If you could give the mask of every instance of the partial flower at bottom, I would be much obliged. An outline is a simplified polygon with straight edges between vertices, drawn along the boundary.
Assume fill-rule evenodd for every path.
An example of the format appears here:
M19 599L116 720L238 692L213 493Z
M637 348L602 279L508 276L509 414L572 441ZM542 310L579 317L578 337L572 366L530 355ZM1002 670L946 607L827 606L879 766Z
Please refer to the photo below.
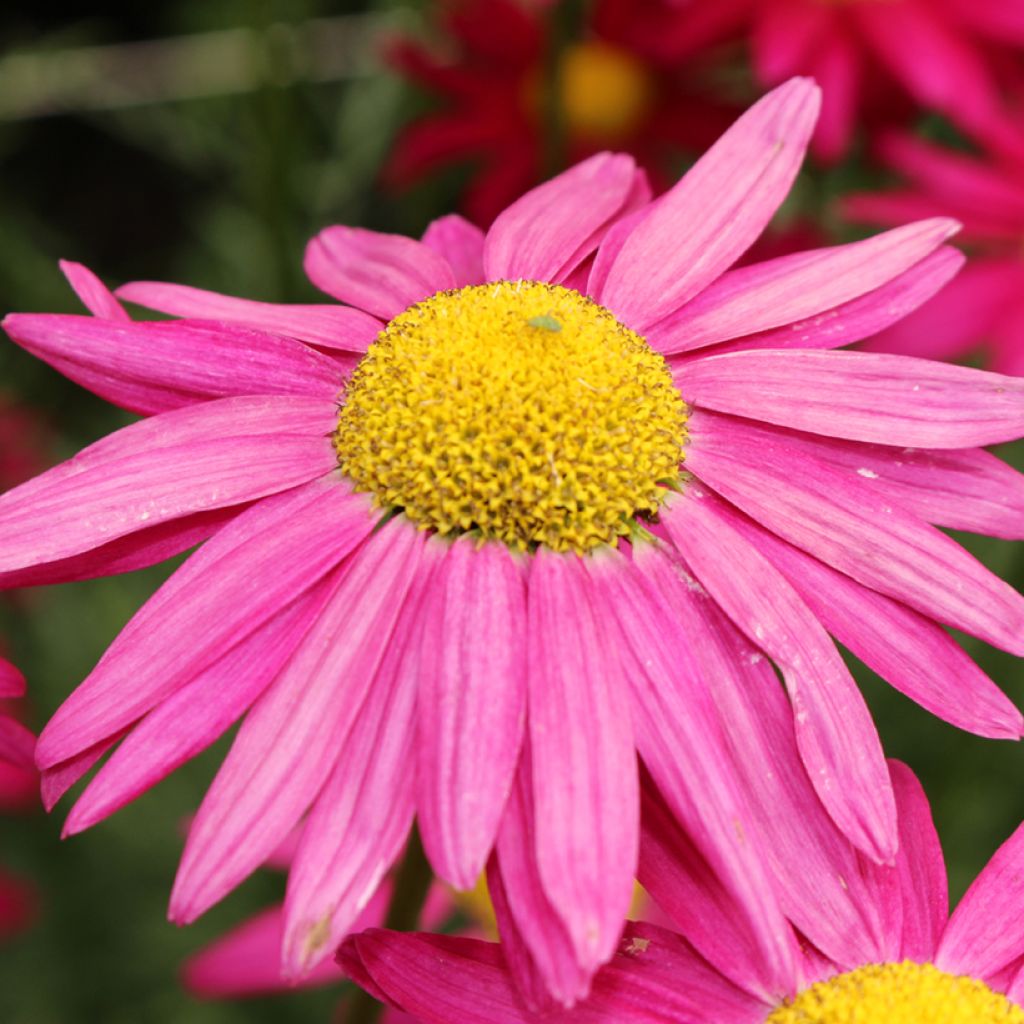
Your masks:
M816 833L816 843L791 845L789 857L794 874L807 862L820 861L832 870L800 909L800 923L787 932L793 959L786 978L768 977L750 952L753 946L718 881L653 800L645 823L643 857L654 896L674 920L678 931L647 925L628 925L616 956L595 977L590 998L572 1010L533 1014L523 1005L511 980L515 953L498 945L468 939L371 930L348 940L338 958L347 971L373 994L425 1024L677 1024L1024 1024L1024 926L1020 912L1024 895L1024 825L997 851L950 917L944 861L925 795L907 766L890 762L900 819L900 851L893 866L877 866L857 854L824 821L792 822L801 838ZM805 818L820 816L808 805Z
M98 394L147 416L0 498L0 585L21 586L128 571L204 543L134 617L41 734L37 754L50 804L110 752L67 818L71 834L104 819L245 718L192 826L170 903L171 918L189 923L232 890L301 822L302 837L288 878L284 969L299 976L332 952L404 847L414 816L436 875L460 890L472 887L493 851L492 891L521 941L523 991L570 1005L616 950L637 867L641 786L637 758L747 919L767 973L785 979L789 968L764 850L785 838L751 821L763 788L751 747L772 751L763 723L781 698L801 752L795 770L866 857L884 863L898 850L893 790L871 718L829 632L899 689L947 720L985 736L1019 738L1022 716L942 628L948 624L1015 653L1024 651L1024 602L935 525L1019 538L1024 517L1023 478L978 447L1024 434L1024 381L928 361L830 350L873 334L916 307L954 274L962 257L944 244L957 224L930 219L859 242L730 269L757 238L791 187L815 124L820 96L812 82L794 79L749 110L675 187L653 204L631 157L600 153L522 197L484 234L456 216L433 223L422 240L331 226L308 245L306 272L342 305L280 306L149 281L124 286L120 297L184 319L138 324L84 267L65 268L94 317L11 315L4 324L14 340Z

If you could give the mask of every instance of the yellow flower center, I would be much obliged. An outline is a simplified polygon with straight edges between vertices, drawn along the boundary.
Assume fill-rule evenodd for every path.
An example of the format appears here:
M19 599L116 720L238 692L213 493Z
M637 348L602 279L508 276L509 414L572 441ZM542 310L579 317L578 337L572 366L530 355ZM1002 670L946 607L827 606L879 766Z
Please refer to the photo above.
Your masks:
M1024 1010L980 981L970 977L951 975L928 963L905 962L867 965L810 987L769 1015L765 1024L998 1024L1024 1024Z
M572 133L602 144L614 144L629 136L649 110L655 91L651 75L642 62L629 53L600 41L585 41L570 45L563 54L559 70L558 86L560 106L566 123Z
M396 316L372 344L348 384L334 439L340 465L360 490L372 492L379 506L400 510L421 527L444 535L471 531L521 551L543 544L554 550L582 552L632 533L635 516L654 517L669 485L678 479L688 413L661 356L605 309L571 289L530 281L502 281L437 294Z

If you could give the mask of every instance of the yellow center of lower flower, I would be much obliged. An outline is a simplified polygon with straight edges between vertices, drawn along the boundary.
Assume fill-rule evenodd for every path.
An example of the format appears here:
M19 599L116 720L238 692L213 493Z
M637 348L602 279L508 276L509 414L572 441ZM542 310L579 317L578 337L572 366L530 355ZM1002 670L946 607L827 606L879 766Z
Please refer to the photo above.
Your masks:
M629 53L600 41L584 41L569 46L563 54L559 70L559 101L565 121L573 133L604 144L613 144L627 137L646 114L654 95L654 88L650 74L641 61Z
M769 1015L765 1024L998 1024L1024 1024L1024 1010L980 981L970 977L951 975L928 963L905 962L867 965L810 987Z
M631 533L635 517L655 516L667 486L678 479L688 413L661 356L605 309L569 288L528 281L504 281L437 294L396 316L372 344L348 384L334 439L340 465L359 490L371 492L380 506L401 511L420 526L445 535L472 531L521 551L543 544L554 550L583 552Z

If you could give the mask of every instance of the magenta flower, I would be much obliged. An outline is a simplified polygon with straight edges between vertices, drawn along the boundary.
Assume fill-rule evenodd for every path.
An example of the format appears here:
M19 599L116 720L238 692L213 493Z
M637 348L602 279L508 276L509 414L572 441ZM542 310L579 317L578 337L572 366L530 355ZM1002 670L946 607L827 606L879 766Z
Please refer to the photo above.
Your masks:
M470 888L494 849L500 886L542 988L571 1003L614 951L632 892L639 833L638 755L699 849L746 911L765 962L780 970L786 955L760 855L745 837L747 751L729 752L715 709L727 705L753 738L784 677L806 774L838 826L873 860L888 861L898 847L893 792L870 715L828 632L903 691L949 721L987 736L1020 737L1021 715L939 625L948 624L1018 654L1024 649L1024 601L932 524L1019 537L1023 478L977 447L1024 433L1024 381L897 356L827 351L880 330L920 304L955 272L962 258L944 244L956 224L934 218L850 245L729 269L758 236L790 188L816 121L820 94L808 80L792 80L750 109L670 192L652 203L631 158L601 153L529 193L500 215L486 236L457 217L434 222L421 241L338 226L323 231L307 248L309 277L345 305L280 307L168 284L132 283L121 297L188 319L136 324L88 271L66 268L95 317L13 315L4 324L17 342L116 404L150 415L0 498L0 583L19 585L126 571L205 542L143 607L42 732L37 753L49 804L121 741L69 814L67 832L78 832L112 813L247 716L193 823L170 903L173 920L191 922L252 872L300 821L303 831L286 892L285 969L299 975L327 954L351 925L404 845L415 815L433 869L456 888ZM694 613L695 593L714 599Z
M804 809L805 820L789 819L796 835L788 849L786 869L797 879L806 868L814 873L814 885L805 884L790 902L790 973L783 978L767 976L751 953L751 936L736 924L731 902L699 856L672 828L662 809L652 805L641 861L655 897L676 920L679 933L651 925L628 925L617 956L595 977L592 995L573 1011L534 1015L522 1007L511 981L515 951L471 939L370 930L347 941L338 959L350 974L373 994L429 1024L507 1024L538 1020L561 1024L867 1024L1021 1024L1024 1020L1024 932L1020 912L1024 891L1024 825L992 857L950 917L944 859L924 792L906 765L890 763L900 816L900 854L892 866L873 865L849 848L810 803Z
M1011 53L1018 61L1024 44L1024 7L1008 0L866 0L681 0L680 6L689 10L693 25L690 34L676 39L677 44L699 45L739 30L749 35L755 73L763 85L773 85L795 74L814 75L824 90L824 106L813 149L823 160L838 160L848 152L857 124L867 119L892 121L895 115L905 120L915 107L941 111L967 129L990 130L1000 119L1000 85L989 63L990 52Z
M988 364L1002 373L1024 375L1024 160L985 158L950 151L914 138L894 136L884 139L880 148L886 162L906 176L910 185L894 191L850 196L844 204L846 214L858 220L899 224L909 216L951 215L962 221L965 241L971 245L975 255L955 281L911 316L873 338L866 347L874 350L952 359L959 358L985 344Z

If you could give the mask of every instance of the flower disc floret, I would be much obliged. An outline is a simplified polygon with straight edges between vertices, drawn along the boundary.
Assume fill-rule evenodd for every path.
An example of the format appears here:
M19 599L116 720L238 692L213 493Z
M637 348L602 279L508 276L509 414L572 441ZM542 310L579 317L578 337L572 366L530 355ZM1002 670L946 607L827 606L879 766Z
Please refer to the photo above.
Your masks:
M585 551L631 533L635 517L654 517L682 462L687 411L662 357L607 310L569 288L530 281L500 282L439 293L401 313L374 341L349 382L334 439L340 465L358 489L371 492L380 506L402 510L416 524L444 535L472 531L521 551L544 545L555 550Z
M871 964L813 985L772 1013L765 1024L942 1024L1024 1024L1024 1010L977 979L949 974L928 963L905 961L900 963Z

